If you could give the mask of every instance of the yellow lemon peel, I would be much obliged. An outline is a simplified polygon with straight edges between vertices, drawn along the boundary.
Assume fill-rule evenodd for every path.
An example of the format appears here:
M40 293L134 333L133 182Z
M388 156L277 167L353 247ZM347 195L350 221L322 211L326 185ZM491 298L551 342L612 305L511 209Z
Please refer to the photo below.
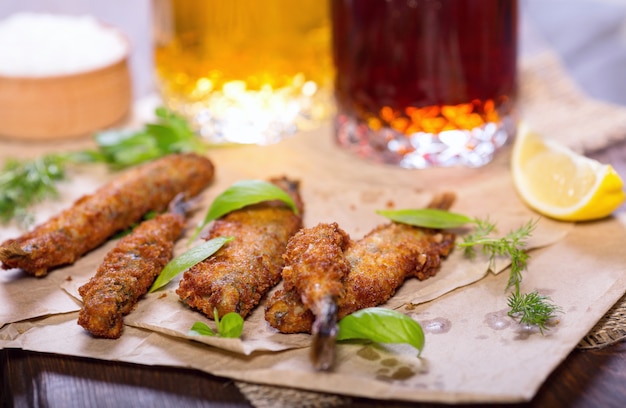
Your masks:
M531 131L522 123L519 128L513 147L511 166L514 185L522 200L530 207L541 214L554 219L566 221L585 221L603 218L609 215L623 203L625 198L622 179L612 166L583 156L556 142L542 137Z

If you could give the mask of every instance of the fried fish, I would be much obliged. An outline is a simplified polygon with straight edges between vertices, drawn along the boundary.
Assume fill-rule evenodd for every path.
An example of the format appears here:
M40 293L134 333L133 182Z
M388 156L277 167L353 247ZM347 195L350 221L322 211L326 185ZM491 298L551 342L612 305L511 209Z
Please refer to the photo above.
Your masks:
M280 281L281 272L284 262L282 257L288 241L302 226L303 203L299 193L299 183L285 178L277 178L270 181L284 190L291 196L299 210L297 214L281 201L268 201L253 205L231 212L213 223L205 240L220 236L234 236L234 240L226 244L213 256L195 265L185 272L176 291L182 302L212 318L216 308L220 317L229 312L236 312L245 318L268 291Z
M109 338L119 338L122 332L124 316L131 312L140 297L146 293L158 275L172 258L175 243L181 234L185 225L185 218L188 207L180 195L171 203L169 211L141 223L129 234L120 239L114 248L108 252L94 276L78 289L83 301L77 323L96 337Z
M45 276L51 268L73 263L84 254L100 245L117 232L124 230L140 220L149 211L163 212L178 193L184 193L188 198L197 195L210 183L214 174L214 166L208 158L198 155L189 153L170 155L131 169L90 195L86 195L79 199L69 208L32 230L15 239L9 239L0 245L0 259L3 269L19 268L30 274L38 277Z
M313 340L312 359L321 363L315 368L324 370L330 367L325 363L334 361L334 345L337 332L337 300L344 295L344 282L350 271L350 265L343 252L351 241L348 234L335 223L321 223L314 227L301 230L289 240L286 251L283 256L285 263L282 273L285 291L297 293L304 306L311 311L315 318L312 327Z

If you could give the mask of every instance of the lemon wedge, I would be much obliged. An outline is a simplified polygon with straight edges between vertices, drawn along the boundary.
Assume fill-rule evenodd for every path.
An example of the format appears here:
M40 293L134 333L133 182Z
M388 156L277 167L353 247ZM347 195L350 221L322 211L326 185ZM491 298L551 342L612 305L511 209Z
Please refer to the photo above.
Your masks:
M625 196L622 179L611 165L602 163L578 154L564 146L530 131L526 124L521 124L514 143L511 162L514 185L523 201L536 211L550 218L567 221L582 221L603 218L610 214L624 202Z

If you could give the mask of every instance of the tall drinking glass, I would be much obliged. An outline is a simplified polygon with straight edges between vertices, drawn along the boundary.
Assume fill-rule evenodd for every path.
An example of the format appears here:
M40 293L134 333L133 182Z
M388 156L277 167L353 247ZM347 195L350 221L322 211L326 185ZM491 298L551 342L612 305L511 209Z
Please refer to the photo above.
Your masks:
M214 143L237 143L266 144L276 142L300 129L315 126L332 113L332 66L330 46L331 39L328 0L155 0L156 38L155 63L159 90L166 106L186 117L202 136Z
M336 117L336 138L339 144L365 158L408 168L461 165L475 167L488 163L498 148L514 135L515 125L517 30L517 0L332 0L333 56L336 69L335 90L338 113Z

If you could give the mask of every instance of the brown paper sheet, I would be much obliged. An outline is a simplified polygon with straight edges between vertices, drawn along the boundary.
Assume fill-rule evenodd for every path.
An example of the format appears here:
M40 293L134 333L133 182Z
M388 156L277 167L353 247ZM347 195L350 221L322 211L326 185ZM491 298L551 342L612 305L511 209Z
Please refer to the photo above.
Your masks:
M594 152L626 137L626 106L619 105L591 98L582 91L568 74L556 54L551 51L545 51L525 58L520 61L519 102L521 116L529 125L534 130L568 146L578 152Z
M195 226L214 197L235 181L284 174L301 180L306 209L305 225L310 226L322 221L336 221L356 239L385 220L373 210L390 207L403 208L424 206L434 194L444 191L456 191L458 198L453 210L478 217L490 217L504 234L533 218L540 221L531 244L534 249L522 290L538 290L552 297L564 310L559 323L544 335L520 326L506 316L506 273L495 275L486 273L486 260L466 261L456 250L436 277L425 281L409 280L386 306L400 308L421 323L426 333L426 347L420 360L409 346L389 346L339 345L337 366L332 373L313 372L308 359L309 335L281 335L266 327L260 307L246 321L243 339L189 338L187 332L192 323L199 320L214 324L177 302L175 281L160 292L146 296L125 320L127 324L120 340L93 339L76 322L78 302L70 295L94 273L98 263L114 243L110 242L92 252L72 266L53 271L45 279L35 279L14 271L4 272L1 288L3 299L11 299L7 315L19 309L0 330L0 346L156 365L190 367L239 380L374 398L450 402L507 402L529 400L554 367L573 349L581 338L624 292L626 257L618 246L626 239L623 217L578 226L541 219L520 203L510 182L508 150L503 150L494 162L482 169L437 169L410 171L364 162L333 146L330 126L299 135L272 146L217 149L209 153L217 168L216 180L204 194L200 208L189 224ZM38 300L50 308L44 313L38 312L25 321L23 309L30 309L31 293L37 287L64 299L57 304L53 297ZM177 254L185 249L185 240L178 242ZM402 305L415 303L409 310ZM498 271L507 265L499 263Z

